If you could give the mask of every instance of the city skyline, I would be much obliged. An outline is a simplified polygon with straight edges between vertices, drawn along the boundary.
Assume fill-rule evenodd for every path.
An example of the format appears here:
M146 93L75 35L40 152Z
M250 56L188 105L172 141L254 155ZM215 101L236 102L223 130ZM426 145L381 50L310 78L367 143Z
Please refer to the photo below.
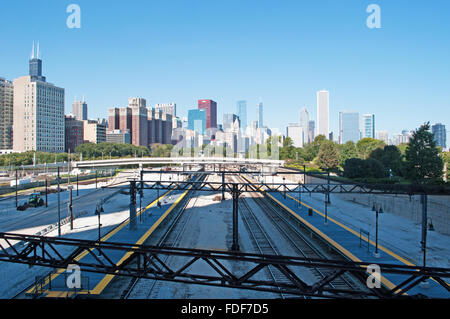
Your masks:
M197 99L207 96L218 103L218 118L222 119L223 114L235 112L236 100L246 100L248 105L247 124L256 118L255 103L264 101L265 125L283 131L292 120L285 115L296 115L302 106L307 105L310 119L317 119L315 94L321 87L330 92L330 129L337 138L339 130L339 112L350 108L362 114L371 113L376 115L376 130L387 131L391 136L405 130L413 130L425 122L449 124L441 119L450 118L449 63L445 57L450 53L450 45L440 39L445 38L444 26L432 22L443 17L450 5L444 1L439 11L423 2L408 3L409 16L404 16L402 3L381 3L383 26L380 30L369 30L365 24L367 14L362 0L346 6L320 1L316 4L288 2L279 6L272 6L267 3L260 4L256 13L258 20L247 14L255 9L256 2L241 4L232 1L226 5L203 2L176 5L176 9L169 5L137 3L130 7L113 4L105 15L101 3L79 2L82 12L83 24L80 30L69 30L65 25L65 8L63 4L51 5L41 8L38 4L26 2L25 11L22 1L7 4L0 14L0 24L16 30L14 34L5 33L5 40L9 49L0 51L0 61L4 61L1 76L11 81L27 73L26 64L33 41L40 43L40 57L45 59L45 74L65 90L66 115L74 96L85 95L92 118L106 117L107 108L120 106L130 96L144 96L152 105L172 101L177 103L179 114L186 116L188 110L196 107ZM206 30L194 19L204 13L219 10L223 12L211 30ZM205 40L200 34L211 40L223 35L213 48L214 55L189 50ZM154 19L147 19L136 32L137 12L145 12ZM125 12L131 23L119 26L107 22L119 17ZM151 31L146 41L133 42L141 33L141 29ZM233 14L237 17L247 16L235 25L223 18ZM270 16L269 11L280 24L274 25L261 22ZM207 80L198 70L216 70ZM335 39L340 32L349 39L337 44ZM244 30L241 38L231 38L238 27ZM174 26L163 22L170 12L173 16ZM15 11L23 15L19 22L12 19ZM180 24L186 27L181 38L177 35ZM105 39L101 47L94 40L103 35ZM142 78L147 71L157 79ZM243 49L237 54L229 54L238 47ZM416 40L414 46L406 40L412 37ZM117 77L134 80L117 82ZM41 23L39 28L30 28L36 25L37 18ZM130 43L133 50L124 50ZM256 21L258 28L251 27ZM175 61L168 65L169 58ZM51 18L60 15L60 19Z

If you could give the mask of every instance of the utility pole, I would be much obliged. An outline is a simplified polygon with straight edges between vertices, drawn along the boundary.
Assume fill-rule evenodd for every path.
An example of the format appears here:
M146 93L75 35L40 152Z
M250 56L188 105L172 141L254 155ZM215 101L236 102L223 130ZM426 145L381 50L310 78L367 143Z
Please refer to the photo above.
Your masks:
M15 174L15 196L16 210L18 207L18 171L16 167Z
M48 206L48 180L46 176L45 178L45 197L46 195L45 204L47 208Z
M77 198L79 194L79 177L78 172L76 176L77 188Z
M426 251L427 231L427 222L428 218L427 213L427 194L423 194L421 195L422 213L422 238L421 242L423 254L423 267L426 267Z
M58 205L58 236L61 236L61 219L60 202L60 168L58 165L57 170L57 181Z
M73 187L74 186L70 185L68 187L70 191L70 199L69 204L70 216L71 226L71 230L73 230L73 223L74 219L73 212L73 202L72 191Z

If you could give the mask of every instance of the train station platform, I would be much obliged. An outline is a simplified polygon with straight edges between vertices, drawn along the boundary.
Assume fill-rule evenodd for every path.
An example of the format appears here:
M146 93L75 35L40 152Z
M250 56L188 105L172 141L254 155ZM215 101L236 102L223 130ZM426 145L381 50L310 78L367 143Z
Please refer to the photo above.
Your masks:
M175 208L178 204L187 194L190 190L169 190L162 194L159 198L152 201L140 211L138 206L136 228L131 230L129 226L130 220L128 219L123 222L103 236L101 240L119 243L127 243L144 244L154 231ZM58 269L57 271L46 276L42 277L42 281L28 290L26 294L30 295L37 294L43 298L70 298L76 295L82 294L96 296L100 295L116 275L91 272L83 272L81 275L81 289L76 290L67 288L67 279L70 274L64 269ZM77 256L74 260L87 263L94 262L97 258L106 264L112 262L119 265L128 258L131 252L125 254L120 251L108 251L108 260L93 249L92 253L84 252ZM161 204L160 208L157 204L159 200ZM147 200L144 196L143 200Z
M286 193L286 197L281 193L264 193L277 204L285 209L295 217L299 221L350 260L357 262L369 262L375 264L394 264L416 266L414 263L400 256L390 249L383 246L378 243L378 256L374 255L375 249L375 238L374 234L367 235L359 229L355 229L328 216L325 223L325 213L299 200L297 193ZM450 292L433 279L428 279L425 284L420 284L410 289L407 293L409 295L423 295L432 298L450 298ZM381 282L386 288L391 289L409 278L404 275L394 274L385 274L381 273ZM308 214L310 209L312 210L312 215Z

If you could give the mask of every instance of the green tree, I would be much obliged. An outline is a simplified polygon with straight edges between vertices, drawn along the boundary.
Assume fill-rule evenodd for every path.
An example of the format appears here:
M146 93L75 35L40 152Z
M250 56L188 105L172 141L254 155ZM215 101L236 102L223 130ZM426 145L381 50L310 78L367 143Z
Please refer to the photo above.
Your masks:
M322 168L326 170L328 170L336 168L339 164L339 153L337 145L334 142L330 141L323 141L321 144L317 159L317 164Z
M393 175L400 176L402 172L402 164L403 157L400 151L396 146L392 145L384 146L384 149L378 148L373 151L370 155L370 158L375 159L381 162L387 170L391 172Z
M428 121L415 131L414 131L405 152L405 160L404 171L405 177L416 183L430 182L440 180L443 173L443 161L440 155L434 139L434 135L429 131L430 126Z
M372 152L377 148L382 148L386 145L383 141L374 139L372 138L363 138L357 142L356 147L358 154L359 157L363 159L367 159Z
M343 145L342 144L340 153L339 160L341 166L344 166L346 160L353 158L357 158L358 156L355 143L353 141L349 141Z

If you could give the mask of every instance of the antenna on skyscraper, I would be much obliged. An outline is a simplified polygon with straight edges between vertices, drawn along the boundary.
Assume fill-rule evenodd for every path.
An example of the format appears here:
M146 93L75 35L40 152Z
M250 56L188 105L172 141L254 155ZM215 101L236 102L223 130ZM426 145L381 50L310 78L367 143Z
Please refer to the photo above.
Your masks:
M37 43L37 59L39 59L39 40Z
M32 51L31 55L31 59L34 59L34 41L33 39Z

